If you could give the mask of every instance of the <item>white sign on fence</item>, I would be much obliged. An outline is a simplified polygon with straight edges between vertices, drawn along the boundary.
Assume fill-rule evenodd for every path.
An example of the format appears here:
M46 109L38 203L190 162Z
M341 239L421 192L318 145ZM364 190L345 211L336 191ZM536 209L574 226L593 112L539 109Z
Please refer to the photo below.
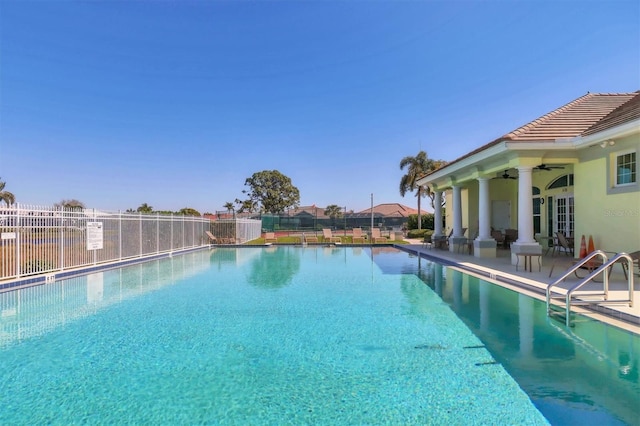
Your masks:
M87 250L94 250L103 249L103 222L87 222Z
M15 232L5 232L1 234L1 239L4 240L16 239L17 235Z

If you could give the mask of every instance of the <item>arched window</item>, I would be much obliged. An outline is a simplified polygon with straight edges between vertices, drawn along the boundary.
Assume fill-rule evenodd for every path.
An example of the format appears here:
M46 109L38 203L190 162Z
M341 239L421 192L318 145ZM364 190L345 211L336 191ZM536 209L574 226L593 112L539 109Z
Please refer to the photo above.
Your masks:
M564 175L560 176L554 180L548 185L546 189L565 188L563 187L573 186L574 184L574 175L572 174L566 174L568 175Z

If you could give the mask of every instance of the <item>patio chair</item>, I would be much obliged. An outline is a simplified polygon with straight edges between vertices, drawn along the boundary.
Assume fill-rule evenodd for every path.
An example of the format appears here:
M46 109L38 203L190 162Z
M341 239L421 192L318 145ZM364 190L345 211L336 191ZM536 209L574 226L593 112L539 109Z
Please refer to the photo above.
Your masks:
M272 243L276 243L277 241L277 239L274 232L266 232L265 235L264 240L265 244Z
M478 237L479 231L476 231L473 235L472 237L466 238L466 240L462 243L458 245L458 252L459 254L461 249L466 248L468 254L473 254L473 246L474 240Z
M432 236L432 243L435 248L443 249L447 249L449 240L453 234L453 228L448 235L447 237L443 235L435 238Z
M561 248L565 253L567 255L571 255L573 258L574 252L573 245L569 243L569 242L565 236L562 232L556 232L557 242L558 243L557 248L559 252ZM554 255L556 250L554 246Z
M381 236L381 232L379 228L372 228L371 231L371 242L375 244L376 243L386 243L388 238Z
M353 234L352 241L354 244L357 243L363 243L363 245L365 241L365 237L363 233L361 228L353 228Z
M639 275L640 277L640 251L636 251L631 253L626 253L632 258L633 262L633 266L637 268L638 268L638 272L634 272L633 267L631 271L628 270L628 266L627 262L622 260L622 258L619 262L621 263L625 278L626 279L628 279L628 275L629 273Z
M218 243L218 239L209 231L205 231L205 233L209 238L209 239L212 244L216 244Z
M323 228L323 239L325 242L332 243L342 243L342 239L338 236L333 236L332 233L331 229L325 228Z
M504 242L505 248L509 248L511 244L512 243L518 240L518 230L516 229L506 229L505 232L505 240Z
M497 241L497 246L502 246L503 248L507 248L506 243L506 238L504 234L501 231L497 230L492 230L491 235L493 239Z

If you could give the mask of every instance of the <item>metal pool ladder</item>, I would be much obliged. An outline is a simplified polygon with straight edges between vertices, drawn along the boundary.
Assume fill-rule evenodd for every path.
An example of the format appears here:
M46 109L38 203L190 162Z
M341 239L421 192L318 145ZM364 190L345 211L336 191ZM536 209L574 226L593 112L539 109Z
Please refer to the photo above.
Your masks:
M609 259L604 251L597 250L580 260L555 281L549 284L546 290L547 316L560 316L563 312L556 310L551 302L552 300L565 299L565 322L568 328L571 324L570 315L571 309L571 305L593 305L616 304L628 303L630 307L633 307L634 292L633 263L633 259L626 253L619 253ZM608 269L613 267L614 264L621 259L628 263L627 273L628 289L628 299L609 300L609 276ZM570 275L583 266L597 257L601 259L601 265L580 281L567 290L566 293L552 290L555 287ZM579 289L587 283L593 281L602 273L602 280L603 288L602 293L591 292L577 293Z

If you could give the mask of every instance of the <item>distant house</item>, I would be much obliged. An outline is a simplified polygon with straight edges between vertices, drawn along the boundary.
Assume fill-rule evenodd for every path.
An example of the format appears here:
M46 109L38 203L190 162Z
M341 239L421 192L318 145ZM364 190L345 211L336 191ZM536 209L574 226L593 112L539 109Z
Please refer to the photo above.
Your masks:
M638 153L640 149L640 92L612 94L589 93L513 131L466 154L418 180L418 184L429 186L436 194L435 235L446 235L453 229L450 250L455 250L456 242L462 242L462 228L470 229L466 236L478 235L474 242L474 254L478 257L496 257L496 242L492 237L492 231L517 230L517 240L511 244L512 256L517 251L539 251L548 246L558 231L574 239L574 253L579 253L581 237L593 236L595 247L612 252L640 250L640 181L638 173ZM444 195L446 202L446 229L442 228L440 201Z
M379 215L383 217L389 218L396 217L407 218L413 214L418 215L418 210L406 206L398 203L385 203L373 207L374 216ZM358 212L359 215L370 215L372 209L370 208L362 211ZM423 209L422 214L426 213Z
M319 229L325 227L332 227L340 229L358 227L371 227L371 208L355 213L353 211L343 212L339 218L333 218L325 214L326 208L313 205L291 209L280 215L262 215L263 228L268 230L289 229ZM376 205L373 210L374 226L400 229L407 223L408 215L417 214L417 210L397 203L389 203Z

